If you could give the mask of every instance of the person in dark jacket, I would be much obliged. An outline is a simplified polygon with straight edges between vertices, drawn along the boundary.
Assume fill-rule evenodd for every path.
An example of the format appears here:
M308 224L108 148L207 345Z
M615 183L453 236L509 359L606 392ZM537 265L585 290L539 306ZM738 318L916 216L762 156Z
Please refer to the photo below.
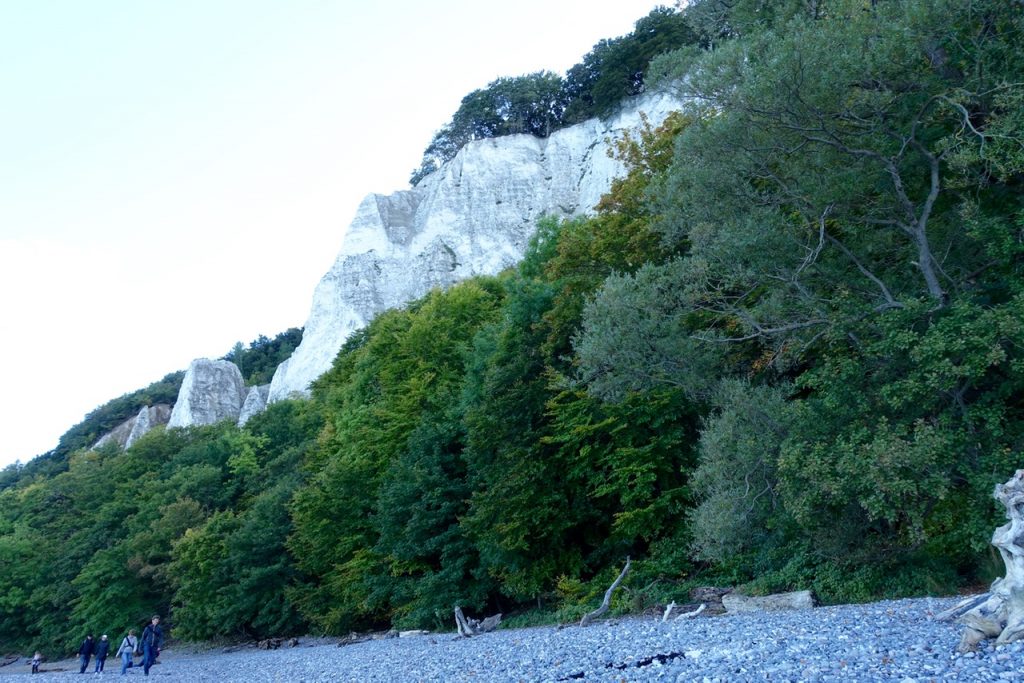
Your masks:
M146 626L144 630L141 638L143 650L143 664L144 674L148 677L150 668L153 664L159 655L163 638L163 634L159 625L160 619L159 615L154 615L151 620L151 623Z
M96 643L95 652L96 661L95 668L95 673L102 673L107 656L108 656L110 645L107 635L103 634L100 640Z
M80 664L80 673L84 674L89 664L94 648L93 636L88 633L81 645L78 652Z

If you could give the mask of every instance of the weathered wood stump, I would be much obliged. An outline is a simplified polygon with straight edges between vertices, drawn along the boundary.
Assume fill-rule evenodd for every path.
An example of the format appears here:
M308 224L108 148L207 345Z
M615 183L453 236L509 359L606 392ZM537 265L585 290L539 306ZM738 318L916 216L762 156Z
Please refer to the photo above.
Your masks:
M1006 507L1008 523L996 529L991 542L999 550L1006 569L1005 576L994 581L988 593L965 600L953 608L936 617L941 620L955 619L966 626L957 650L964 652L974 650L980 642L988 638L996 638L995 645L1002 645L1024 638L1024 469L1020 469L1007 483L995 486L994 497Z
M295 647L299 645L299 640L294 637L290 638L272 638L261 640L255 643L257 648L267 650L277 649L283 646L291 647Z
M723 596L731 592L733 588L706 586L691 588L690 595L690 599L693 604L707 604L707 614L712 615L724 614L727 611L722 603Z
M456 605L454 612L457 629L460 636L469 637L492 631L497 628L501 621L502 615L501 613L486 618L482 621L465 617L460 607Z

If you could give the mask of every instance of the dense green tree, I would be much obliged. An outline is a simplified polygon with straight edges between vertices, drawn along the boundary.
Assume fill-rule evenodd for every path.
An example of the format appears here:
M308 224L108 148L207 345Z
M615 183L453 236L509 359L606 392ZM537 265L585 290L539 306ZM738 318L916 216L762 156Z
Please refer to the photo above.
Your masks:
M656 56L689 45L702 44L700 37L684 14L666 7L658 7L636 22L634 30L629 34L618 38L601 40L575 65L567 71L564 79L553 73L544 71L517 77L502 77L465 96L451 120L435 134L425 151L420 167L413 172L409 182L414 185L454 157L466 143L475 140L520 133L546 137L556 130L596 116L609 116L623 99L644 92L647 67Z
M303 332L301 328L291 328L270 339L262 334L246 346L239 342L223 359L235 362L248 385L261 385L269 383L277 367L288 358L301 342Z
M298 579L298 571L284 544L293 528L287 506L302 480L299 464L312 446L322 422L315 406L307 402L283 401L272 404L266 411L253 417L242 432L227 432L232 452L225 464L242 491L233 506L213 513L204 523L186 530L173 544L170 569L174 584L175 635L189 639L244 636L258 638L299 633L306 625L285 589Z
M476 330L494 315L503 294L501 284L491 279L457 285L444 293L434 292L408 309L385 312L373 320L366 333L343 351L333 369L319 381L314 391L324 403L329 417L318 448L311 455L306 465L314 470L306 487L296 493L292 506L295 528L288 545L310 580L295 589L295 599L310 620L329 631L343 630L361 622L387 619L390 606L387 591L379 591L379 577L387 572L388 558L373 551L379 537L371 519L383 475L407 445L411 435L427 416L440 415L455 402L463 374L464 355Z
M702 59L680 54L690 72L684 84L697 120L680 134L672 167L657 183L657 229L667 244L685 246L685 255L663 264L648 264L632 275L612 276L586 310L584 330L576 339L580 377L599 395L617 397L658 386L677 386L706 396L720 379L743 374L764 383L795 379L793 406L765 400L762 423L788 425L773 445L754 447L776 505L744 512L776 529L796 520L796 536L775 536L771 542L814 548L818 558L839 561L912 562L923 553L955 567L967 567L970 543L993 521L987 494L1017 443L1014 403L1004 399L1015 392L1013 312L1020 278L1017 248L998 236L1017 231L1020 133L1018 110L1008 103L1019 97L1021 60L1006 50L1021 37L1021 16L1001 3L928 2L880 3L871 8L837 1L809 17L800 11L745 32ZM743 528L731 467L745 451L722 456L722 426L743 414L734 399L703 433L700 479L709 493L695 516L700 553L723 558L711 541L715 528ZM978 516L955 523L949 510L972 499ZM735 549L772 545L755 537Z
M544 137L561 127L564 104L562 100L562 78L550 72L543 71L517 77L501 77L465 96L450 122L437 132L425 152L421 167L413 173L410 182L414 184L452 158L469 141L521 133Z
M697 44L699 39L684 15L670 8L658 7L636 22L634 30L631 34L608 45L603 53L597 77L590 88L589 96L593 103L593 115L606 116L626 97L637 95L645 91L645 76L649 63L658 55L684 46Z
M777 533L779 514L779 451L790 432L793 409L787 401L787 386L753 386L744 380L726 380L715 389L712 398L713 411L706 418L699 441L700 463L694 474L694 489L699 492L699 503L691 512L694 556L707 561L725 563L737 556L768 544L770 535Z
M647 68L655 56L689 45L697 45L702 41L685 14L666 7L658 7L637 21L632 32L619 38L602 40L576 65L567 71L563 90L566 109L564 119L567 126L595 116L608 116L624 98L644 92Z
M388 571L378 584L387 594L392 607L392 620L399 625L435 628L447 627L454 604L473 609L483 608L495 586L481 571L477 551L464 532L460 520L467 514L470 491L466 464L462 456L463 440L457 415L429 416L411 434L407 445L392 462L384 475L374 514L374 523L379 535L375 550L385 558Z
M552 287L542 283L517 281L510 284L509 299L503 309L503 321L484 330L476 340L465 388L467 439L466 458L472 490L469 512L461 522L480 553L483 568L495 579L505 595L519 600L535 598L553 587L554 579L562 573L578 574L582 561L580 546L570 538L581 514L576 508L579 484L568 478L564 462L541 439L547 434L544 406L550 395L546 380L544 360L538 349L545 336L541 318L552 301Z

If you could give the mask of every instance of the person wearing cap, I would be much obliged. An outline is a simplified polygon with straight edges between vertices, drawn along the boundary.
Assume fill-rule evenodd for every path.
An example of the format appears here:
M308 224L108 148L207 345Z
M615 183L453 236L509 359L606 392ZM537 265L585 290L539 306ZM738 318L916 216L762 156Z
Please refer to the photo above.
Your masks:
M159 655L163 638L163 634L159 625L160 619L159 615L154 615L151 620L151 623L146 626L144 630L141 638L143 650L143 665L144 673L147 677L151 667Z
M99 674L103 672L105 661L109 652L110 645L107 634L102 634L100 641L96 644L95 653L96 660L95 669L95 673Z

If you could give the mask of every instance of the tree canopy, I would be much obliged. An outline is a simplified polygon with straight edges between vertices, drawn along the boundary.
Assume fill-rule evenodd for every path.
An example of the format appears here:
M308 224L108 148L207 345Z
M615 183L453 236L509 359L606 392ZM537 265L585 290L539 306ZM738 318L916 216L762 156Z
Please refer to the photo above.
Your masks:
M686 45L697 45L701 40L683 13L665 7L658 7L636 22L634 31L618 38L602 40L562 77L547 70L517 77L501 77L465 96L451 120L436 133L426 149L420 167L412 174L410 182L414 185L448 161L468 142L512 134L529 134L542 138L561 128L598 116L609 116L624 98L642 93L648 66L654 57Z

